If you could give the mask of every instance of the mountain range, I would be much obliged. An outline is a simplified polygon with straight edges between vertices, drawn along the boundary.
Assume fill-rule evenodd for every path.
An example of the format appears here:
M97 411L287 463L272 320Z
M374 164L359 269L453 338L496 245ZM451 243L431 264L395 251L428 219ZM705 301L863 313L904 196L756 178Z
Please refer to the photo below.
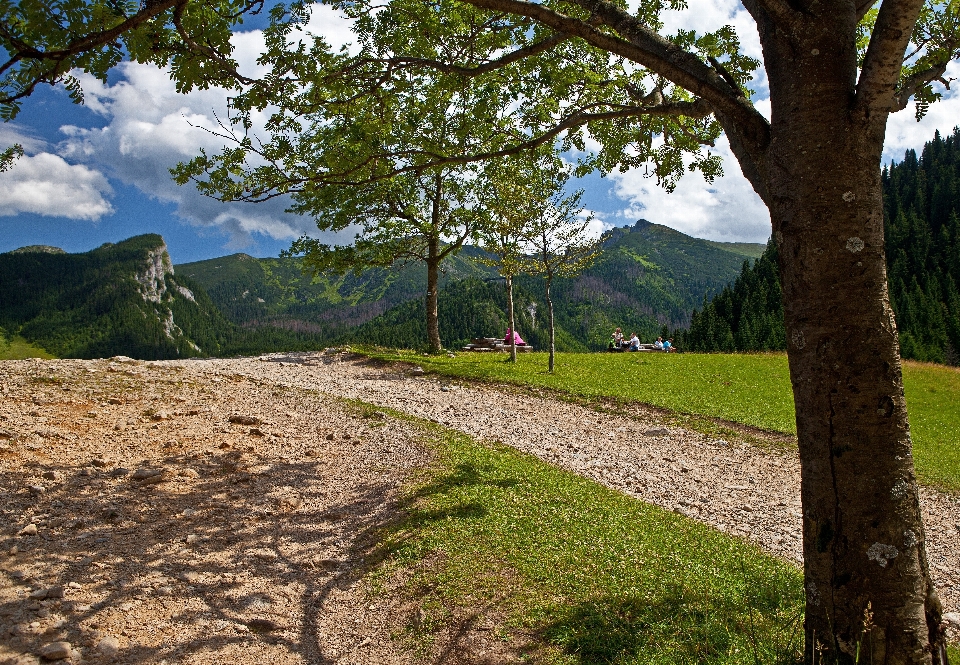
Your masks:
M350 341L416 348L424 343L423 295L426 282L425 269L417 264L340 276L303 274L299 257L259 259L243 254L173 266L161 236L144 235L75 255L47 246L27 247L0 255L0 328L62 357L101 357L121 354L144 359L258 353L273 350L314 349ZM642 219L632 226L615 229L607 234L600 259L580 277L558 281L554 286L559 349L580 350L603 348L613 326L634 329L644 337L655 336L661 328L685 326L695 305L719 292L764 246L740 243L718 243L693 238ZM483 253L473 246L444 263L440 301L441 335L446 346L455 348L475 336L501 334L506 326L504 287L494 270L475 261ZM542 346L546 333L541 281L534 277L520 277L515 287L519 328L534 345Z
M671 329L688 325L693 307L717 293L738 274L744 261L760 255L764 245L744 243L719 243L693 238L667 227L640 220L633 225L608 231L599 260L579 277L557 281L553 287L559 347L568 350L604 349L613 327L620 326L654 338L664 325ZM423 345L426 337L423 297L426 286L426 268L417 264L389 270L371 269L357 275L303 275L299 258L256 259L242 253L226 257L176 266L177 271L202 285L222 313L236 325L250 329L274 327L313 332L334 343L359 342L410 348ZM446 347L455 348L478 336L501 335L507 326L505 290L495 270L477 262L484 252L470 245L443 264L440 299L440 335ZM547 337L542 281L535 277L521 276L515 280L517 327L533 345L542 347Z

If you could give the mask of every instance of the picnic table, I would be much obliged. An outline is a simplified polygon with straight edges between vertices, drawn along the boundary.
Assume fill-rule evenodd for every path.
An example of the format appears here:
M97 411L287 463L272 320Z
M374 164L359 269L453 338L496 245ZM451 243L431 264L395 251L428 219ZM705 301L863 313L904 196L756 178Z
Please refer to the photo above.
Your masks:
M471 343L461 348L463 351L484 352L509 352L511 348L511 344L505 343L504 338L498 338L481 337L477 338L473 338ZM517 352L531 352L535 349L529 345L516 345Z

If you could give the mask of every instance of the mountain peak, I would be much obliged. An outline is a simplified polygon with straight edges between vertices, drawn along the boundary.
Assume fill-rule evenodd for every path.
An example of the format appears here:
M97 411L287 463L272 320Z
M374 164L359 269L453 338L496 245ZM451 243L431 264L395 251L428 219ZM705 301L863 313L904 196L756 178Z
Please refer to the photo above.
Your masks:
M65 250L57 247L46 245L29 245L11 251L6 253L13 254L39 253L56 254L66 254Z

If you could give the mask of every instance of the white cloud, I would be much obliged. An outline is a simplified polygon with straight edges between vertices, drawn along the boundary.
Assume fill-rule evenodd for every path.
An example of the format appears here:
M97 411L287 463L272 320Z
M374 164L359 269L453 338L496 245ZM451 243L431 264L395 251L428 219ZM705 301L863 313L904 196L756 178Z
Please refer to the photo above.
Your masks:
M66 139L58 146L62 155L97 167L122 182L133 185L149 196L161 202L175 204L177 215L190 224L225 231L230 235L231 248L242 248L250 243L252 234L259 233L275 239L292 239L316 228L311 219L283 212L290 200L280 199L260 204L223 203L201 195L192 185L178 186L172 180L169 169L198 155L201 148L217 154L227 142L206 130L218 130L218 120L226 115L228 92L221 89L198 90L186 95L178 94L166 71L150 65L124 63L117 69L123 79L112 85L104 85L84 76L83 81L88 106L109 120L103 128L61 127ZM255 120L261 128L265 118L258 115Z
M48 148L47 142L41 138L36 136L29 128L26 128L14 122L0 123L0 151L15 144L20 144L24 149L27 154L31 154L44 151Z
M189 224L223 231L230 234L230 248L241 248L251 243L251 234L262 234L278 240L294 239L306 233L317 234L316 224L309 218L285 213L291 200L282 198L259 204L225 203L200 195L192 185L181 187L172 182L169 168L197 156L202 148L213 154L218 153L228 142L210 132L220 130L218 119L226 119L229 92L222 89L195 90L185 95L178 94L167 70L150 65L126 62L115 68L120 80L108 85L86 75L79 75L85 92L85 106L107 120L103 127L91 128L66 125L60 128L65 138L56 148L62 157L85 164L92 169L98 169L121 182L132 185L153 199L176 205L176 214ZM316 5L306 26L307 33L324 35L328 43L337 49L354 41L350 28L351 22L340 12L328 6ZM232 41L241 73L252 77L264 75L269 68L256 62L265 48L262 30L234 33ZM254 114L254 130L263 133L267 113Z
M626 173L615 173L608 176L615 184L614 193L630 204L620 214L629 221L641 218L670 227L692 236L724 241L765 242L770 234L770 224L768 211L741 172L725 138L721 138L713 152L724 157L725 176L715 179L713 184L706 183L700 174L689 173L682 178L673 193L668 193L651 178L644 177L640 170L632 170Z
M903 159L905 150L910 149L921 150L925 142L932 140L936 129L943 134L952 133L953 128L960 124L960 92L955 85L953 91L941 90L944 94L943 100L930 106L927 115L918 123L915 118L915 107L912 102L906 109L889 117L884 148L884 162L888 163L891 160L899 161ZM960 78L960 63L953 61L948 65L945 77L955 79Z
M79 220L96 220L114 211L106 197L113 193L106 178L99 172L82 165L71 165L61 157L48 153L22 156L9 171L0 174L0 217L28 213Z
M742 174L725 138L721 138L712 152L723 157L725 175L709 184L697 173L688 173L681 179L674 193L668 193L656 184L655 179L644 177L642 168L625 173L612 172L608 177L614 184L613 193L629 205L618 212L626 222L641 218L671 227L692 236L725 241L765 242L770 233L769 212ZM676 11L667 10L662 13L665 34L675 34L679 29L694 30L699 34L712 32L726 25L733 25L741 41L742 52L761 61L762 55L756 24L738 0L689 0L688 9ZM770 104L765 72L761 65L749 86L755 90L754 100L757 109L766 117L770 118Z

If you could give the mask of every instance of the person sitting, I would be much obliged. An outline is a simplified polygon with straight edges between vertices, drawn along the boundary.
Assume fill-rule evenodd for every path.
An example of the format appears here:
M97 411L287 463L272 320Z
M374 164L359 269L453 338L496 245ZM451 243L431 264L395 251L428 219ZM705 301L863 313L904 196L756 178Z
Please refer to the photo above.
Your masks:
M507 345L511 345L511 332L513 337L513 343L517 346L525 346L525 342L519 335L516 331L512 331L508 326L504 339L504 343Z
M629 351L634 352L640 350L640 341L635 332L631 334L629 342Z
M663 350L664 343L662 337L658 337L656 341L654 342L653 346L655 350Z
M622 349L624 340L624 336L620 327L617 327L613 334L613 338L615 345L618 349Z
M671 352L675 350L672 344L672 338L663 342L662 346L662 350L666 352Z

